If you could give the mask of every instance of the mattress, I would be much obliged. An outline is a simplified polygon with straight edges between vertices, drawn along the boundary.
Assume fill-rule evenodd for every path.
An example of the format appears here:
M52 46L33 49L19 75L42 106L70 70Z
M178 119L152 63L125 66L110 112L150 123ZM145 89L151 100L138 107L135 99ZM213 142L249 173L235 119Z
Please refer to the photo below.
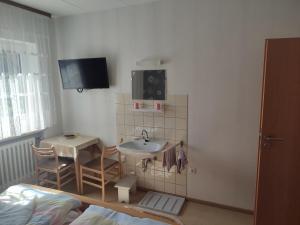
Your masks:
M98 206L92 205L91 205L84 211L85 212L70 224L73 225L166 225L166 223L164 223L147 218L140 218L131 216L127 214L114 211L114 210Z

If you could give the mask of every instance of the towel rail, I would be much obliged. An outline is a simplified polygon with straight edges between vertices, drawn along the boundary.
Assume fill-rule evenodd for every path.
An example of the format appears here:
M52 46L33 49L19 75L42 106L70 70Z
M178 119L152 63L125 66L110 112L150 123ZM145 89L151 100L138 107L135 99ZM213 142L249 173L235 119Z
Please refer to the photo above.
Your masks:
M163 153L171 149L180 145L182 148L184 144L184 143L185 142L181 141L177 143L168 147L161 152ZM168 146L168 143L167 144Z
M172 145L161 151L161 153L163 153L171 149L180 145L182 148L184 144L184 143L185 142L181 141L177 143L173 145ZM151 161L152 160L156 161L157 160L157 156L153 156L153 157L150 158L151 157L147 158L141 160L144 161L142 160L147 160L149 159ZM144 168L144 171L148 170L147 169L147 163L149 162L147 162ZM168 144L167 142L166 147Z

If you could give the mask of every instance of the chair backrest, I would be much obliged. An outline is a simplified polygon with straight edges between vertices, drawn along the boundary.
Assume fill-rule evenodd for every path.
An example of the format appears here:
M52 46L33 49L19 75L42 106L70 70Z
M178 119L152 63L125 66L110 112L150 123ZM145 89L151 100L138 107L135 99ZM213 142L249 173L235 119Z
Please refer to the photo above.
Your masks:
M107 158L112 156L116 154L118 154L118 160L121 164L121 155L119 150L118 150L116 146L111 146L107 147L104 147L101 154L101 163L102 167L104 164L103 162L104 158Z
M34 145L32 145L32 150L36 160L37 165L39 165L39 162L43 159L55 159L57 166L58 164L58 157L56 152L54 146L52 146L49 148L39 148Z
M104 156L102 157L108 157L113 155L117 153L119 153L119 151L116 146L108 146L110 147L105 147L103 153L105 154L101 154Z

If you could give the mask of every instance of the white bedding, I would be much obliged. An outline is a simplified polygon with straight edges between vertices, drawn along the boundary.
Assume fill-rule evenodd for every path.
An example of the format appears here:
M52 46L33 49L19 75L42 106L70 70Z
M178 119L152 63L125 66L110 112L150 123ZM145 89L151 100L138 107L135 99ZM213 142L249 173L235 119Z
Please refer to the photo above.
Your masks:
M84 211L85 212L70 224L73 225L165 225L167 224L157 221L147 218L139 218L135 217L106 208L101 207L99 206L91 205Z
M164 223L147 218L141 218L133 217L124 213L117 212L111 209L93 205L89 206L78 218L77 216L81 213L72 212L72 210L78 208L81 204L81 202L65 194L56 194L35 189L27 185L16 185L10 187L4 192L0 194L0 225L62 225L69 224L74 219L75 219L70 225L167 225ZM69 222L67 218L70 218Z
M67 195L61 194L55 194L31 188L30 186L24 185L16 185L8 188L7 190L0 194L0 224L7 225L59 225L63 224L69 212L73 209L78 208L81 204L81 202Z

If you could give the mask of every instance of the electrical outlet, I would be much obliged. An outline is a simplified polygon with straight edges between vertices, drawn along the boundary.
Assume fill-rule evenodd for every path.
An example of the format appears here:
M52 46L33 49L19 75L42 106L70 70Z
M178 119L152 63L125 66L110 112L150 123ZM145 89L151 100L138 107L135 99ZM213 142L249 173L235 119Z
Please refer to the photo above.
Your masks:
M190 167L189 170L189 172L193 174L197 174L197 168L194 168Z

